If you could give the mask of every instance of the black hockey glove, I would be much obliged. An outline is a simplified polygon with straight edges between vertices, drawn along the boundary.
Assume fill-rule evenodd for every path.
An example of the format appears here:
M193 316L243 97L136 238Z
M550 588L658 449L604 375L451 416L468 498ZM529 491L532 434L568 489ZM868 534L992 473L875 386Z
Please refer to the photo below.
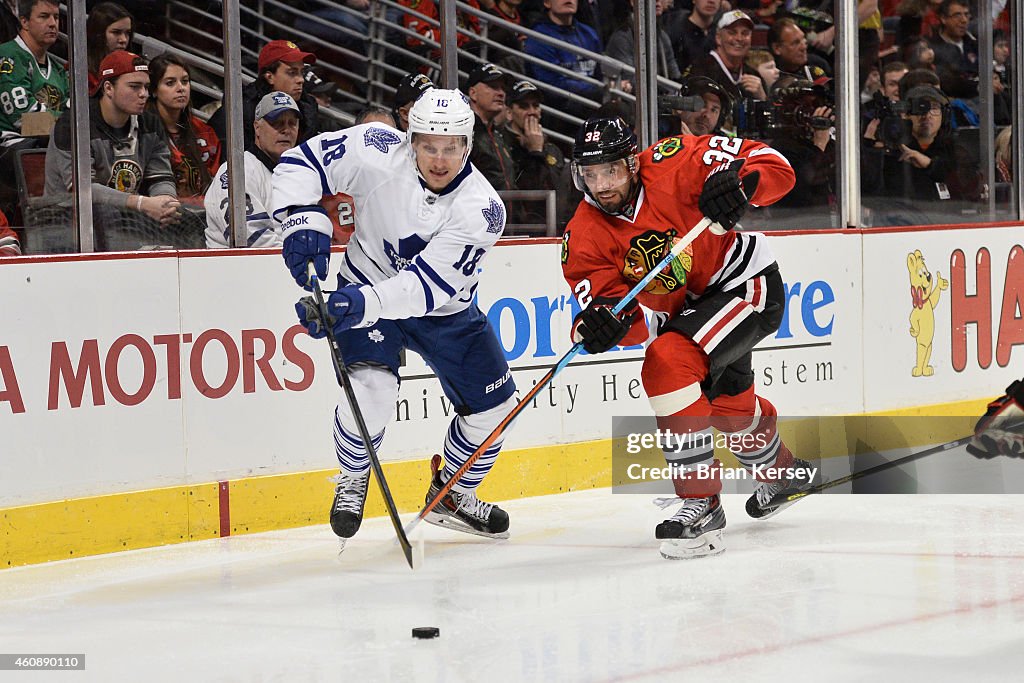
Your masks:
M743 215L757 187L759 180L759 172L750 173L741 180L738 174L746 159L735 159L714 169L705 180L699 200L699 207L703 214L715 223L710 228L715 234L721 234L733 228Z
M967 451L976 457L988 459L1001 455L1012 457L1024 457L1024 380L1017 380L1008 387L1005 395L991 402L985 415L980 419L975 428L975 435L967 446Z
M611 310L618 301L602 298L596 298L589 306L578 314L574 320L572 338L574 342L583 344L583 348L590 354L602 353L617 345L625 336L640 313L635 300L631 301L617 317Z

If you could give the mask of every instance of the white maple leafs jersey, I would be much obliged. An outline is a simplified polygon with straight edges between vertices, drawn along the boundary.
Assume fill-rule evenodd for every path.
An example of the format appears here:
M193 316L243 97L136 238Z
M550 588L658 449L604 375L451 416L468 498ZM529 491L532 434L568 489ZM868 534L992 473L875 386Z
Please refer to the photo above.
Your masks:
M480 262L504 231L506 213L502 201L483 175L469 163L439 195L426 187L416 171L412 150L405 134L384 124L370 123L316 136L284 154L275 170L272 215L284 223L283 238L300 229L312 229L331 236L331 223L317 204L322 196L343 192L354 198L356 224L340 272L349 282L371 285L381 302L380 318L389 319L449 315L462 311L472 303L478 284Z
M271 201L273 171L247 150L243 155L246 199L246 231L248 247L279 247L282 242L277 223L271 219L269 213ZM223 162L205 194L204 203L207 218L206 241L208 248L225 248L230 247L227 162Z

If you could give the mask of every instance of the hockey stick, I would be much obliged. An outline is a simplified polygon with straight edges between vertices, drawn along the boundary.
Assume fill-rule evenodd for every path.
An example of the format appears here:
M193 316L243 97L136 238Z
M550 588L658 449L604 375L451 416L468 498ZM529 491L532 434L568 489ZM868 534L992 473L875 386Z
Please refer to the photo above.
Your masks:
M782 502L791 502L803 497L813 494L868 476L929 456L963 446L970 442L974 435L971 435L895 459L830 481L824 482L809 489L786 496Z
M544 387L559 373L564 369L583 347L582 342L577 342L571 348L534 386L493 430L455 473L426 504L413 520L405 527L406 535L410 534L423 518L433 510L441 500L490 446L506 431L509 426L539 392ZM666 267L712 223L711 219L704 217L674 245L670 252L641 279L612 309L612 313L617 315Z
M807 490L788 495L782 502L790 502L805 496L816 493L883 471L935 454L944 452L967 445L976 435L967 436L889 461L869 468L859 472L855 472L837 479L824 482ZM1009 431L1024 429L1024 421L1011 423L1007 429Z
M383 498L389 516L396 532L398 540L410 568L414 568L412 547L404 530L380 463L364 420L347 372L343 355L328 319L324 298L311 261L308 265L310 282L317 305L319 317L326 332L326 337L329 342L333 364L337 380L343 389L356 420L360 435L365 445L369 459Z

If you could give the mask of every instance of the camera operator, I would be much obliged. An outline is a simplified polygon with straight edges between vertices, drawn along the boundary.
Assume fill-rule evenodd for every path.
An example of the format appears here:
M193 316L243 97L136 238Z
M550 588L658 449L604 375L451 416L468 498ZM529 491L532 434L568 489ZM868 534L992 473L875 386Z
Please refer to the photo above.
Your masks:
M983 186L977 163L969 151L957 142L951 132L949 100L941 91L931 85L919 85L905 91L898 114L904 121L901 140L877 140L874 136L881 127L865 131L865 145L862 150L862 189L865 195L907 199L919 202L931 202L952 200L975 201L981 199Z
M684 80L679 93L679 99L690 98L700 98L704 105L697 110L697 102L684 100L681 104L688 105L683 108L669 107L672 114L678 118L678 128L670 134L697 135L708 135L718 131L732 109L732 101L725 89L717 82L705 76L690 76Z
M836 174L835 157L833 97L827 87L801 79L782 84L772 92L773 111L778 112L775 132L769 145L784 155L794 170L796 182L792 190L772 206L773 219L782 219L786 227L835 227L837 215L833 210L837 207L834 180ZM818 211L806 211L813 207L822 208L831 215L824 216ZM798 213L784 209L802 209Z

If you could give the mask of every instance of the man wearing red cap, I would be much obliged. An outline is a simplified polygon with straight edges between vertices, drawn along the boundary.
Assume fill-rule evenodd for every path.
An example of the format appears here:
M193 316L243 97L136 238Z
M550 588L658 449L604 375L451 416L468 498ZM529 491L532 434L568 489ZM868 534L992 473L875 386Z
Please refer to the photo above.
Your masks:
M146 60L130 52L118 50L107 55L100 64L100 85L89 102L92 190L97 227L110 226L126 215L132 227L146 226L154 229L156 243L195 246L189 242L181 243L184 236L171 234L166 227L181 220L175 182L162 122L153 114L145 111L149 93L149 75ZM65 194L71 190L72 177L71 130L74 123L68 111L57 122L47 148L45 194L50 195ZM123 246L105 242L104 232L96 230L100 249Z
M300 110L300 125L298 142L303 142L320 132L318 121L319 106L312 94L304 91L305 66L316 63L316 57L312 53L301 51L295 43L285 40L274 40L267 43L260 52L258 59L258 75L256 80L242 88L244 148L252 148L254 138L253 129L248 123L254 120L257 103L270 92L279 91L286 93L294 99ZM223 105L211 116L209 123L222 141L227 139L226 109Z

